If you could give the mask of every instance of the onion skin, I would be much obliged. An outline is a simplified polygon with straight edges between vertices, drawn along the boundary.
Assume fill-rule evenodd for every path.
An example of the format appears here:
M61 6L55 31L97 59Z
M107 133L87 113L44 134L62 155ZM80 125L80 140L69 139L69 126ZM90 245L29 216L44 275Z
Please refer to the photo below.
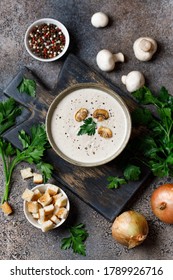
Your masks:
M165 223L169 224L173 224L173 184L163 184L153 191L152 195L151 196L151 207L153 212L158 219Z
M113 223L112 228L112 235L115 240L121 244L127 246L129 250L130 249L135 247L141 244L146 238L148 234L149 229L148 224L144 216L141 214L135 211L131 210L124 212L117 217Z

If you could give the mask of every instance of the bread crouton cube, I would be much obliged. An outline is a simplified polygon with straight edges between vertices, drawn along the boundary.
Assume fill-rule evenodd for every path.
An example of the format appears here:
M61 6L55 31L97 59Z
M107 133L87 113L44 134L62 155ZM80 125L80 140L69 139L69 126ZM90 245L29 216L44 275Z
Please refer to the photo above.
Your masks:
M52 196L56 195L58 193L59 189L60 188L54 185L48 185L47 188L46 192L47 192Z
M45 215L49 215L49 214L53 213L54 209L54 205L53 204L49 204L51 205L48 205L44 207Z
M21 175L23 179L27 179L33 177L33 173L30 167L20 170Z
M29 201L31 202L27 202L27 208L30 213L38 213L39 209L39 205L37 201Z
M34 191L34 195L32 199L32 201L37 201L42 195L42 193L37 189L35 190Z
M27 190L26 188L22 195L22 198L26 201L30 202L32 199L34 195L34 193L31 189L30 191L27 187Z
M38 200L39 203L44 207L51 203L52 202L52 198L49 194L49 192L48 194L47 192L43 194Z
M42 174L34 173L33 176L33 183L38 184L44 183L43 182L43 178Z
M58 212L56 216L61 219L66 219L68 214L68 210L66 208L62 207L61 207Z
M45 212L43 208L40 208L39 211L39 217L38 222L39 224L43 224L43 223L45 220Z
M57 206L54 207L53 215L56 215L56 217L60 208Z
M39 213L32 213L33 218L35 219L39 219L40 216Z
M58 225L60 223L60 219L57 219L59 218L55 215L54 215L49 219L56 225Z
M13 212L12 207L10 205L6 200L0 207L4 213L4 214L9 215Z
M46 232L54 227L54 223L50 220L46 221L41 225L41 230L44 232Z
M63 207L67 205L67 197L63 196L60 197L56 200L55 205L59 207Z
M53 195L53 204L55 204L58 199L62 196L64 195L60 192L61 193L59 193L55 195Z

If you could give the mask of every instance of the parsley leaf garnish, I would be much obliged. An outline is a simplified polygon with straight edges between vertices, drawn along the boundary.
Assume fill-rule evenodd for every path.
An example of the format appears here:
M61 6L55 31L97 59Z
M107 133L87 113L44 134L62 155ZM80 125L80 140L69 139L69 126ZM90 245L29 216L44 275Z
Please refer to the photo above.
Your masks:
M90 135L90 136L95 134L96 129L97 125L91 117L89 118L88 118L84 120L84 124L80 126L80 129L77 135L81 135L86 134Z
M61 248L61 249L65 249L64 250L72 248L74 253L77 253L86 256L86 247L84 243L86 239L88 236L88 234L85 228L84 224L81 223L76 226L71 227L69 230L71 235L69 237L65 238L62 239Z
M36 82L34 80L25 78L24 76L21 82L18 87L19 92L22 93L26 93L31 96L34 97L36 96Z

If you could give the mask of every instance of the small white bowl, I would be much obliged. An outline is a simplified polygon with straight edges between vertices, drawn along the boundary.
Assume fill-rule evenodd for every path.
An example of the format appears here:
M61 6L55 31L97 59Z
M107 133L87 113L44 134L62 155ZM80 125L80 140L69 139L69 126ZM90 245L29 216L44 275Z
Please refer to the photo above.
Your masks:
M70 40L69 34L67 29L66 28L62 23L57 20L49 18L42 18L44 19L40 19L32 23L28 28L25 34L24 42L25 46L26 49L31 56L36 59L43 62L51 62L57 60L63 56L66 52L69 46ZM38 56L33 53L29 45L29 35L33 29L33 28L42 24L45 24L43 23L48 24L53 24L55 25L61 30L65 37L65 45L63 49L57 56L50 58L43 58Z
M24 213L27 220L35 227L41 229L41 225L38 223L37 219L34 219L32 215L28 210L27 205L27 201L24 201L23 206ZM48 185L49 186L53 184L41 184L31 189L33 191L37 189L42 193L44 193L46 190ZM59 190L59 193L62 193L67 199L67 203L66 208L68 212L69 215L70 205L70 203L68 198L65 192L59 187L58 186ZM61 221L56 225L51 229L54 229L62 225L66 220L68 216L67 214L67 217L65 219L61 219Z

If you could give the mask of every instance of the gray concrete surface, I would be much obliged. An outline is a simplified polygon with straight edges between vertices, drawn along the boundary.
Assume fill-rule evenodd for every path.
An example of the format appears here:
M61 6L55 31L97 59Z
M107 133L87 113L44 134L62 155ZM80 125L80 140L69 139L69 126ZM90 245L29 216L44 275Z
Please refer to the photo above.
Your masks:
M125 90L121 82L121 76L132 70L141 70L145 75L147 84L151 89L157 91L163 84L173 94L173 87L172 81L173 73L173 0L155 0L151 1L133 0L116 1L112 0L96 0L92 1L88 0L56 0L29 1L23 0L0 0L0 52L1 56L0 67L0 88L5 88L21 67L25 65L34 70L45 82L50 88L54 88L60 70L63 64L63 60L51 63L42 63L30 58L24 47L24 35L27 28L33 21L45 17L52 17L64 23L70 32L71 41L69 50L91 67ZM144 187L131 203L129 207L144 214L148 221L150 230L148 237L144 243L138 247L129 250L113 240L111 234L111 224L83 202L68 191L72 206L75 205L76 212L71 212L72 216L63 227L45 234L28 223L24 216L22 205L21 194L27 186L31 187L33 182L29 181L22 182L19 171L27 165L23 163L15 169L11 190L11 202L14 206L15 213L5 219L1 211L0 216L0 259L31 259L35 260L52 259L74 259L78 260L89 259L104 260L113 259L117 260L156 259L173 259L173 226L162 223L151 213L150 202L150 196L155 187L165 182L173 182L172 178L157 179L150 183L146 183ZM89 234L86 244L86 257L75 254L70 250L64 251L60 249L61 239L68 235L68 226L72 224L72 219L75 223L81 222L85 224ZM158 50L152 61L146 63L138 61L134 56L132 46L135 39L145 35L154 37L158 43ZM101 73L96 64L95 58L98 51L104 47L114 52L122 51L126 58L126 62L118 65L115 70L110 73ZM96 29L90 24L91 15L98 11L104 11L110 18L110 25L103 29ZM0 161L0 195L2 194L3 184L3 169Z

